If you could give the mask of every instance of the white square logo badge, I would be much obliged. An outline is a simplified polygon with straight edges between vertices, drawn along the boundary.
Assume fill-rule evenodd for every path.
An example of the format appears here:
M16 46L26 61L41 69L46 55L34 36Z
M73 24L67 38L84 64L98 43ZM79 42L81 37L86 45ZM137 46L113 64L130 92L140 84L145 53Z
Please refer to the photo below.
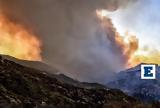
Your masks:
M141 65L141 79L156 79L156 65L150 64L143 64L145 65Z

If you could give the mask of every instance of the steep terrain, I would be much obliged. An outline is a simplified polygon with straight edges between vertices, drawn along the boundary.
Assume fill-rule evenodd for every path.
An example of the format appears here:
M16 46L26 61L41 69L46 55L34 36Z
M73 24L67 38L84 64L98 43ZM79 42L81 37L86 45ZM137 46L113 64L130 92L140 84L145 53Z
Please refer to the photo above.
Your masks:
M134 96L142 100L142 101L149 102L156 101L160 101L160 68L157 64L156 69L156 79L152 80L142 80L140 76L141 72L140 73L141 69L141 65L142 64L138 65L137 66L130 69L128 69L117 74L117 75L114 80L108 83L107 86L112 87L110 88L115 88L120 89L128 94L132 96Z
M54 74L58 73L58 70L50 66L49 65L39 61L30 61L17 59L13 57L6 55L1 55L3 58L11 61L15 61L14 62L22 65L28 67L40 70L45 71L49 73L54 73Z
M89 89L72 85L59 80L51 75L42 71L37 70L32 68L30 68L17 64L14 62L7 60L0 56L0 108L158 108L158 103L154 103L153 105L149 105L147 106L142 103L136 99L132 97L128 96L119 90L113 89L109 89L101 87L102 88L91 88Z

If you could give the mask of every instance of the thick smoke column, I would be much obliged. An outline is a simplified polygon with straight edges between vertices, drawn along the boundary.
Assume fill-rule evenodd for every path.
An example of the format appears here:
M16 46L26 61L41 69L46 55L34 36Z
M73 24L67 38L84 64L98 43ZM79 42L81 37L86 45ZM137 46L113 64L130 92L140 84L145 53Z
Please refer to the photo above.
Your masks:
M84 81L88 81L101 82L106 81L116 72L123 69L126 64L126 59L122 51L118 45L115 41L115 31L112 24L110 20L108 20L108 24L107 29L103 28L100 21L97 17L96 13L96 9L107 9L110 11L114 11L120 7L124 7L132 3L132 0L0 0L0 4L1 10L13 20L18 21L34 29L43 43L43 54L44 61L51 64L51 65L56 67L63 72L79 80Z

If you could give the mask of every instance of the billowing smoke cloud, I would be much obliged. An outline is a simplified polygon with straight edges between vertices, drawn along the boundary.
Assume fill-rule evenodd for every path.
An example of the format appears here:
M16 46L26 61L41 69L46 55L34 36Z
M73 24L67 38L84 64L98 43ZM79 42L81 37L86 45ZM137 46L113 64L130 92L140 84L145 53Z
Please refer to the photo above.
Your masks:
M89 81L100 82L107 81L114 73L123 69L126 63L126 59L117 43L115 41L115 31L112 24L110 20L106 20L107 25L105 30L101 25L101 23L96 14L96 9L107 9L113 11L120 7L124 7L136 0L0 0L0 6L3 12L9 16L15 21L19 21L24 24L25 24L35 31L43 43L43 51L42 56L43 54L44 61L56 67L63 72L79 80L84 81Z

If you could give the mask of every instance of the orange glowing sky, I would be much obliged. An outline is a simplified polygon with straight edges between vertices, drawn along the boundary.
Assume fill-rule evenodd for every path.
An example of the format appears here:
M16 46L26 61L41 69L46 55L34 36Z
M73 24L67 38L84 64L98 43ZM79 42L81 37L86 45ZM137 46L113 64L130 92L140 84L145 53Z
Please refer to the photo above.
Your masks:
M41 54L41 43L39 39L32 33L28 31L25 27L21 25L11 21L4 16L5 15L0 14L0 54L9 55L10 55L17 58L27 60L40 60L42 59ZM137 32L130 30L128 30L127 26L126 28L119 26L121 25L116 19L115 21L116 14L114 17L114 12L109 12L106 10L97 10L97 14L99 15L102 20L104 16L105 17L108 17L112 19L114 26L119 34L118 35L116 38L117 41L122 47L123 45L124 53L128 58L128 66L133 66L137 64L142 62L149 63L154 63L159 64L160 62L160 51L155 47L153 47L154 45L147 44L146 39L150 36L146 36L146 38Z
M0 54L9 55L20 59L27 60L41 60L41 48L40 50L41 44L38 38L28 31L22 25L12 22L1 14L0 17Z

